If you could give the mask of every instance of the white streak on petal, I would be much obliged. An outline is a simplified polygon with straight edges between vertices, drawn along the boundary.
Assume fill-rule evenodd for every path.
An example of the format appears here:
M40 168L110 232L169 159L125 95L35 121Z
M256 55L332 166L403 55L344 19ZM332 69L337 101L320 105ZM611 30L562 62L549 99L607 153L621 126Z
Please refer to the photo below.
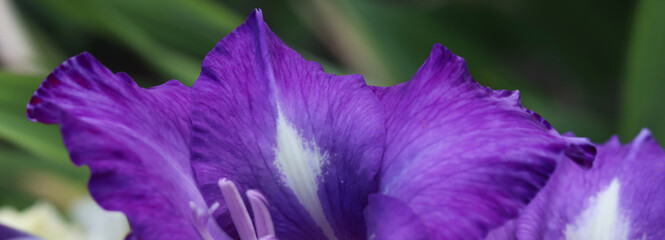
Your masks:
M608 187L601 191L595 196L590 198L588 208L580 214L573 225L566 225L565 234L567 240L627 240L629 235L630 227L629 221L622 213L620 206L620 183L618 179L614 178Z
M304 140L293 126L286 121L279 107L278 108L277 131L277 143L275 165L280 172L282 179L286 184L294 193L299 201L310 215L314 221L322 230L328 239L336 239L331 226L327 220L322 207L318 194L318 181L323 181L321 174L321 168L326 156L321 154L315 142L310 143Z

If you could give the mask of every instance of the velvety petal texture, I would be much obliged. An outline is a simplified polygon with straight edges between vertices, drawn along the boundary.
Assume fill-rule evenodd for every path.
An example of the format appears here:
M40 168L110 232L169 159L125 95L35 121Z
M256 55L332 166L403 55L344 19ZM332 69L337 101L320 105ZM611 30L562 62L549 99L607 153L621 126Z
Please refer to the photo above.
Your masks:
M386 114L386 145L380 175L380 194L391 197L408 207L425 227L424 231L430 239L482 239L492 229L515 217L537 193L554 170L559 159L569 155L582 165L590 166L595 154L595 149L586 139L562 137L540 116L521 106L518 91L495 91L480 85L471 78L464 60L440 45L435 45L429 58L409 82L386 88L376 87L375 91L385 106ZM368 236L387 236L380 239L391 239L390 232L401 227L398 221L385 219L401 218L404 211L393 208L376 207L369 205L367 222L378 224L369 228ZM378 216L382 219L372 219Z
M650 132L645 129L630 144L622 145L616 136L598 147L598 155L593 168L585 170L568 162L564 162L558 166L547 185L529 205L517 221L515 236L521 240L547 240L570 239L599 240L624 240L633 239L656 240L665 239L665 153L662 148L654 139Z
M114 74L89 54L84 53L66 61L51 73L36 92L30 101L27 112L29 119L50 124L60 124L65 144L75 165L88 165L91 172L89 188L94 199L105 209L121 211L127 215L134 235L140 239L200 239L196 226L197 222L189 206L190 201L202 208L206 206L194 180L189 158L190 126L190 89L174 80L163 85L148 89L141 88L125 73ZM226 239L225 234L215 225L211 223L209 231L218 239Z
M201 75L193 87L192 137L192 162L207 202L224 202L217 184L220 178L226 178L236 183L241 193L255 188L265 195L273 221L278 239L362 239L366 234L362 210L367 204L368 194L376 189L375 175L379 169L384 142L384 123L383 106L359 75L339 76L325 73L319 64L305 60L281 41L262 20L262 11L258 10L250 15L246 22L220 41L204 60ZM217 213L219 222L230 235L234 229L223 205Z

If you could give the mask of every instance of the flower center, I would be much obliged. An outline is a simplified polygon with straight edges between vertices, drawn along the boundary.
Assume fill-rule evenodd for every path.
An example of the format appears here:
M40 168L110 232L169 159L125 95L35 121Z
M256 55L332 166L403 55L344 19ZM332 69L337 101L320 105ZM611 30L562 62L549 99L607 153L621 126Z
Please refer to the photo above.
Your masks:
M226 178L219 179L218 185L223 195L225 203L240 237L243 240L254 240L258 239L263 240L276 239L273 225L267 205L267 200L259 191L251 189L246 192L254 217L254 223L253 225L246 207L234 183ZM206 210L198 207L194 202L190 202L190 206L195 222L196 229L204 240L214 240L208 229L208 223L214 211L219 207L219 203L215 202L210 208Z

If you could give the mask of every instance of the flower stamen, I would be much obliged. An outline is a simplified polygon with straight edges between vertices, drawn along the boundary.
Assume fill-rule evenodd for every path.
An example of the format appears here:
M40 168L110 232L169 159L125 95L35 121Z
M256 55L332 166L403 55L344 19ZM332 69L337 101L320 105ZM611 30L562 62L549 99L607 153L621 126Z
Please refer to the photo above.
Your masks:
M276 240L274 228L267 205L268 203L265 197L259 191L251 189L246 192L254 217L254 225L251 220L245 204L238 191L234 183L226 178L221 178L218 183L225 201L232 220L241 239L244 240ZM194 221L194 226L203 240L214 240L208 228L209 221L215 211L219 208L220 204L216 202L208 209L198 207L194 201L190 201L189 204Z
M253 213L257 236L261 239L270 239L271 235L274 239L275 233L273 225L267 205L267 200L259 191L250 189L246 193Z
M257 239L253 224L252 223L245 205L236 187L232 182L225 178L222 178L218 183L219 189L220 187L222 193L233 222L237 230L239 235L242 240L255 240Z
M226 178L221 178L218 183L230 214L237 231L242 240L257 240L255 239L265 240L276 239L273 225L267 205L267 200L259 191L251 189L246 192L246 194L252 209L254 217L254 223L253 225L244 202L239 193L234 183Z
M194 225L203 240L214 240L209 231L207 227L209 220L211 217L213 212L219 207L219 203L215 202L209 209L205 210L203 208L199 208L194 201L190 201L189 204L191 210L192 216L195 221Z

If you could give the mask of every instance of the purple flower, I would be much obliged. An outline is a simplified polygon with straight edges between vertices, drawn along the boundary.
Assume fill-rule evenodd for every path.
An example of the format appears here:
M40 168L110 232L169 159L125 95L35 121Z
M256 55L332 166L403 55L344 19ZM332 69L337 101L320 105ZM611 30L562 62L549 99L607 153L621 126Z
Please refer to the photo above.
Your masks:
M174 80L157 87L143 90L125 73L114 74L86 52L57 67L37 91L28 106L28 117L34 121L60 124L66 146L74 163L89 166L92 173L89 186L92 195L105 209L125 212L136 239L225 239L229 237L248 239L276 236L281 239L436 239L483 238L492 229L517 216L545 183L559 161L566 156L589 168L596 150L586 139L561 136L541 117L521 106L517 92L492 90L481 86L472 79L463 60L441 45L435 45L430 57L409 82L387 88L367 86L360 75L338 76L325 73L319 64L305 60L272 33L257 10L250 15L247 21L219 42L203 61L201 75L191 89ZM244 202L249 202L254 215L253 224Z
M0 224L0 239L7 240L38 240L38 238L33 237L27 234L9 227L2 224Z
M519 218L492 232L488 239L519 239L523 240L586 239L620 240L633 239L656 240L665 239L665 157L665 153L648 130L644 129L630 144L622 145L615 135L607 142L598 146L598 156L591 170L583 170L565 161L561 163L547 184L528 206Z

